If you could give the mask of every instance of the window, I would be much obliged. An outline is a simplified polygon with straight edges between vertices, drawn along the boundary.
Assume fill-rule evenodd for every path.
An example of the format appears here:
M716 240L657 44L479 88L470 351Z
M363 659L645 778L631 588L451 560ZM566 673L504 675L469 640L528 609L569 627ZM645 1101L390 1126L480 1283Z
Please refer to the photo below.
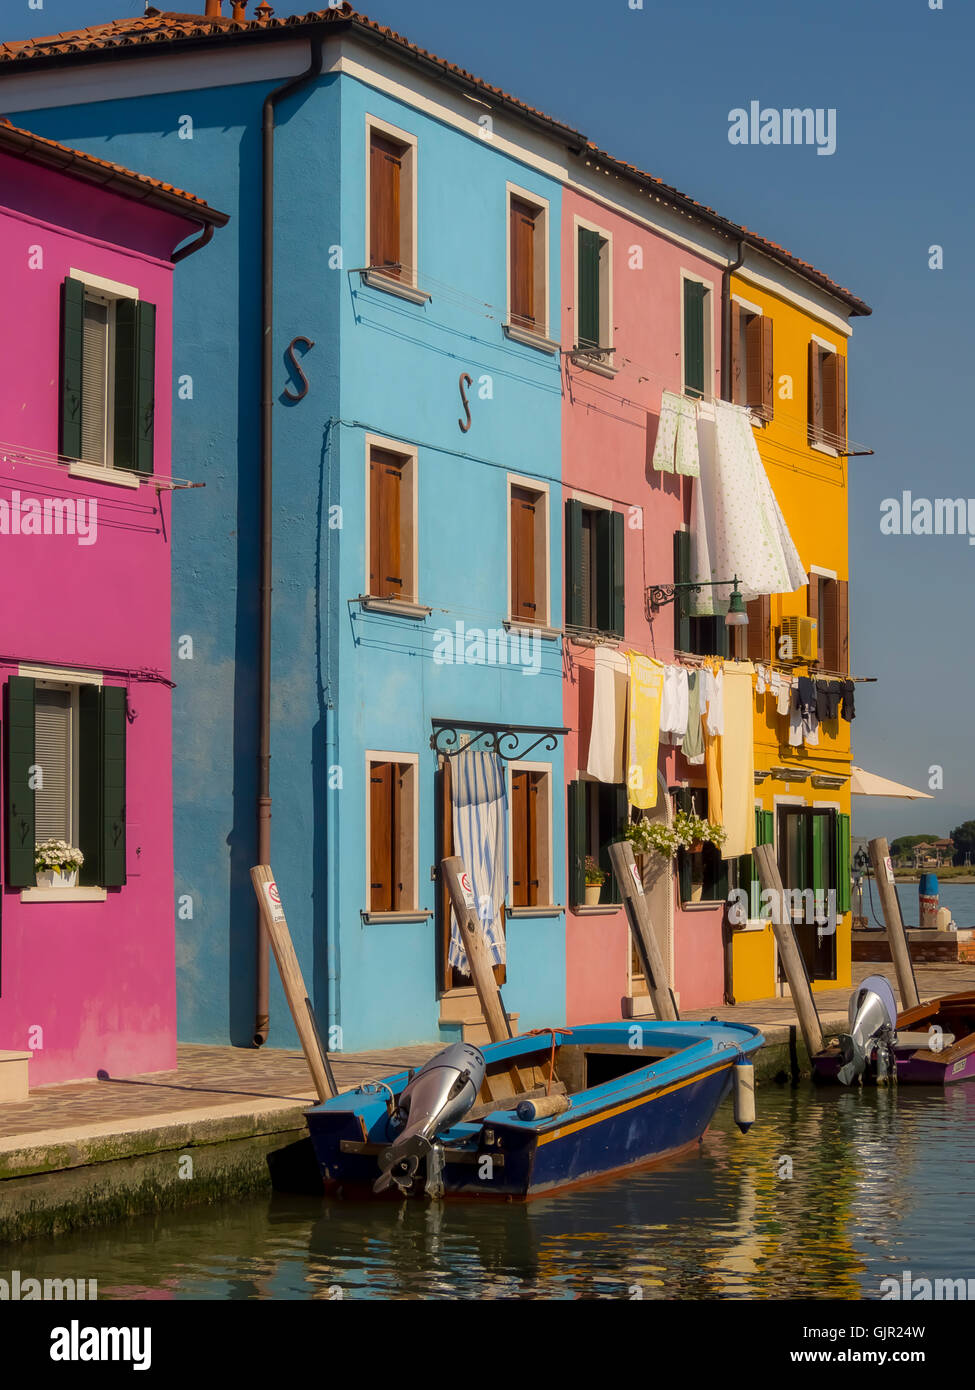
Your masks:
M677 856L677 868L681 904L727 901L730 886L729 875L729 861L721 858L720 846L705 842L701 851L693 853L686 849L679 849ZM678 788L673 789L675 808L708 818L708 797L706 788Z
M368 175L367 223L368 264L370 268L385 277L412 286L416 280L416 231L415 210L416 142L411 136L371 121L368 127L369 154Z
M833 809L788 805L778 805L778 861L783 887L792 891L791 908L795 932L810 980L832 979L836 977L836 915L849 909L850 818ZM835 891L835 913L830 913L828 893Z
M730 652L733 659L766 663L771 660L771 604L769 595L762 595L746 602L745 606L748 618L748 624L727 629Z
M9 887L28 888L35 886L34 845L48 838L63 839L81 850L86 858L78 878L83 886L117 887L126 883L126 694L124 688L55 681L19 674L7 680L6 882Z
M732 397L734 403L747 406L757 415L767 421L773 418L773 327L771 318L733 298L731 303Z
M368 835L369 911L373 913L411 911L417 908L418 889L415 854L416 820L416 759L388 755L381 757L370 757L367 762L369 787L368 810Z
M154 442L155 305L104 287L108 282L72 273L62 286L62 340L60 450L64 456L98 467L152 474Z
M596 350L607 355L607 365L611 364L612 349L611 282L612 240L606 233L577 221L576 276L576 348L584 352Z
M524 486L509 479L509 613L511 620L542 625L548 625L548 492Z
M622 899L608 853L609 845L621 838L624 825L630 816L626 784L610 784L580 779L568 785L569 891L571 906L585 905L585 864L587 857L592 857L606 873L599 900L600 904L620 904Z
M847 445L846 360L830 346L815 338L810 341L808 349L808 435L810 443L837 452L845 451Z
M752 854L748 854L740 857L737 861L737 887L748 894L748 920L757 921L771 916L771 906L762 906L761 883ZM774 845L774 812L755 807L755 845Z
M818 643L818 664L826 673L849 674L849 635L848 582L810 570L808 590L808 615L817 623Z
M547 242L547 204L538 203L508 185L509 248L508 257L508 280L509 326L544 338L548 335Z
M624 608L625 586L624 557L624 519L622 513L586 504L574 498L566 504L566 626L620 636L624 636Z
M551 879L551 769L515 764L511 768L510 798L511 868L510 901L513 908L552 904L553 893Z
M683 391L685 395L701 398L711 394L711 290L708 284L685 275L683 279Z
M369 478L367 515L368 557L368 595L375 598L415 603L417 585L416 562L416 460L414 452L404 452L369 439L367 443Z
M674 602L675 649L689 654L729 656L728 630L722 614L712 616L691 616L691 596L689 591L678 589ZM677 531L674 536L674 584L684 584L691 582L690 536L688 531Z

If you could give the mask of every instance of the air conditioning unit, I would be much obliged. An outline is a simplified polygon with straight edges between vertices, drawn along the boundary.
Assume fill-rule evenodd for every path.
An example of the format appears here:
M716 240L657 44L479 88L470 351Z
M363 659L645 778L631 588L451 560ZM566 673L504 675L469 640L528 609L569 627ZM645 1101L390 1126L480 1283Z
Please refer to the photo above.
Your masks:
M818 659L818 641L817 620L808 617L798 616L784 617L781 624L778 656L782 660L789 660L810 662Z

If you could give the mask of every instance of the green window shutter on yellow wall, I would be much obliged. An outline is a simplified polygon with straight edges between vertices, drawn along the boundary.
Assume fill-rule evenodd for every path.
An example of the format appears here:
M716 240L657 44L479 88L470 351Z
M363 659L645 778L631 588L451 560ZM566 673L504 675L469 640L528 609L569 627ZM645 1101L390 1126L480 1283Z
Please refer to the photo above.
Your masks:
M117 302L115 329L114 466L146 474L153 473L155 341L155 306L147 302L123 299Z
M603 240L598 233L587 228L579 227L578 235L577 347L599 347L600 304L599 299L599 274L600 252Z
M35 886L34 850L35 846L35 797L31 782L35 765L35 680L29 677L11 676L7 682L6 737L7 786L6 791L6 884L13 889Z
M836 908L838 913L845 913L851 909L851 817L839 812L836 817L836 833L837 837L836 854L837 868L836 891Z
M61 307L61 361L59 450L64 457L82 458L82 397L84 318L84 286L81 281L68 277L62 284Z

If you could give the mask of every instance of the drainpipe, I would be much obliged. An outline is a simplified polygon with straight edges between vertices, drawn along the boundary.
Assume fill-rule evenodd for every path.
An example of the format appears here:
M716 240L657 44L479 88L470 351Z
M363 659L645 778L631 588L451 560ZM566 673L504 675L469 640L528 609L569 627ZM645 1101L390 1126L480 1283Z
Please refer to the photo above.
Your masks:
M739 240L736 260L725 268L722 275L722 341L721 364L721 398L730 402L733 398L733 382L731 378L732 345L731 336L731 277L743 264L745 249L744 240ZM734 932L728 917L728 910L726 905L722 923L723 965L723 996L725 1005L732 1007L735 1003L733 983L733 948Z
M261 484L260 639L259 674L259 781L257 807L258 863L269 864L271 859L270 732L271 667L272 507L273 429L272 418L273 330L274 281L273 272L275 108L286 97L317 79L322 70L324 30L312 34L310 67L269 93L263 102L262 123L263 154L262 241ZM254 1046L261 1047L267 1040L269 1028L269 944L258 912L255 916L257 953Z
M745 252L745 242L739 239L738 246L737 259L726 267L722 274L722 342L721 365L721 398L730 402L733 397L733 383L731 379L731 364L732 354L731 331L731 277L743 264Z

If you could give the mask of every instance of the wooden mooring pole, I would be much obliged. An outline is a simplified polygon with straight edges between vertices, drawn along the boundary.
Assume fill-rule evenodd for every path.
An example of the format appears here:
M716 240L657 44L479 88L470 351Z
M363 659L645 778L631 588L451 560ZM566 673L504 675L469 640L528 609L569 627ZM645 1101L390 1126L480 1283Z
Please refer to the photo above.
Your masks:
M790 911L786 912L786 900L773 845L758 845L752 851L763 891L774 894L772 922L773 931L796 1010L799 1024L810 1058L824 1051L824 1038L804 962L796 940Z
M631 844L624 840L609 845L609 856L624 902L632 936L642 965L657 1019L676 1021L678 1014L670 988L665 967L653 929L649 908Z
M920 1001L898 897L888 842L884 837L869 840L868 850L881 903L887 937L898 984L901 1012L919 1006Z
M288 1003L320 1102L327 1100L337 1093L327 1054L320 1038L311 1004L295 952L277 887L269 865L256 865L250 872L260 911L262 921L273 951Z

